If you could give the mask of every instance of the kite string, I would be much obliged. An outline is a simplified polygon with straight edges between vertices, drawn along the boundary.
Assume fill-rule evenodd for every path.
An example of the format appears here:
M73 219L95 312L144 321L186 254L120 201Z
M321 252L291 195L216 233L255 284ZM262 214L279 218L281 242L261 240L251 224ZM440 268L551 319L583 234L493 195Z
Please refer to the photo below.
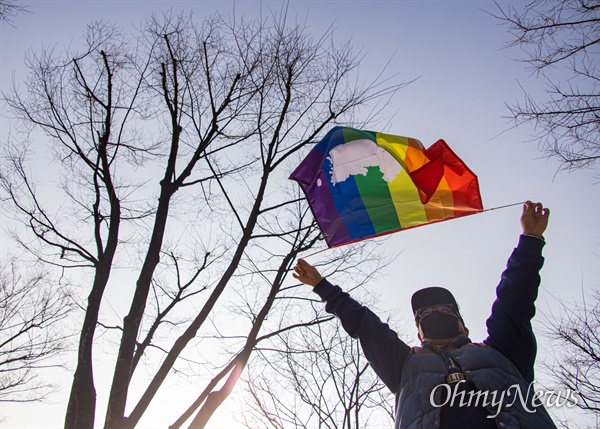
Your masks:
M472 214L477 214L481 213L495 210L505 208L511 207L519 205L525 204L526 201L522 201L524 202L519 202L501 206L493 207L494 208L485 209L479 212L474 213ZM311 257L330 249L329 247L326 247L322 249L312 253L308 255L303 256L303 259Z

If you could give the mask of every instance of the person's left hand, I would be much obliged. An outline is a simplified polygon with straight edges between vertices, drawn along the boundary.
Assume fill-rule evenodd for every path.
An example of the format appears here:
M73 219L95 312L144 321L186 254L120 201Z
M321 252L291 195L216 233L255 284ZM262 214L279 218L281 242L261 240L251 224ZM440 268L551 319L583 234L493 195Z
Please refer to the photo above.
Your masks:
M524 203L522 216L521 217L521 223L524 234L542 237L544 232L547 228L550 212L548 208L544 208L540 202L533 204L530 200Z
M313 287L317 285L323 277L320 274L317 269L304 260L299 258L294 269L293 277L305 284Z

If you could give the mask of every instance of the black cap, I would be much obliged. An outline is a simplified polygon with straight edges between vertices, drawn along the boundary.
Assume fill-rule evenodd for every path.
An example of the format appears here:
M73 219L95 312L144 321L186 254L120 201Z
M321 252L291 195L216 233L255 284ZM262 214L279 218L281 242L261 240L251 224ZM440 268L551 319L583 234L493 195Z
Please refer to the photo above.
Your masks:
M429 287L417 291L412 295L411 302L413 314L419 309L421 308L439 304L453 304L458 313L458 306L454 297L450 291L441 287Z

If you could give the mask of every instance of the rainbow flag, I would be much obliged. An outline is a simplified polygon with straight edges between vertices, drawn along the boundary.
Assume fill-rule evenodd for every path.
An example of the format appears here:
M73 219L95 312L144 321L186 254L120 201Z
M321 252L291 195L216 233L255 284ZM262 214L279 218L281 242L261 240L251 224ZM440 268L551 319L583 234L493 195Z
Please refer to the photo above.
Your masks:
M454 153L442 139L427 149L417 139L344 127L335 127L320 141L294 171L289 178L298 182L305 194L314 216L329 248L435 222L451 219L483 211L477 177Z

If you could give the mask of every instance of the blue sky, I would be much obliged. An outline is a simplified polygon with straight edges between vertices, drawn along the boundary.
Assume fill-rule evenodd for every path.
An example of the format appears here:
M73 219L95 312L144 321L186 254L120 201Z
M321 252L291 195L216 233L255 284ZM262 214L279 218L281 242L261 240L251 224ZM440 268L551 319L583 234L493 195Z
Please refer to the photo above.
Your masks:
M522 97L520 84L534 94L544 96L542 82L533 76L515 59L521 56L519 49L503 49L510 36L486 11L494 11L492 1L316 1L290 1L290 19L305 22L310 30L320 35L330 24L335 28L335 38L341 43L351 38L355 48L366 54L360 69L367 76L378 71L391 56L389 67L405 80L419 79L399 92L383 114L391 118L383 131L418 138L426 147L442 137L479 177L484 207L490 208L532 199L552 208L538 306L541 316L557 310L559 302L573 302L599 285L600 196L597 183L600 171L598 167L569 174L557 172L557 161L541 159L530 127L515 129L506 117L505 103L513 103ZM389 305L381 307L382 317L393 313L393 325L410 330L409 299L414 290L428 285L442 285L454 291L474 341L485 338L485 324L494 296L494 290L509 254L518 240L520 207L511 207L395 234L385 239L384 248L400 253L393 265L370 287ZM13 26L0 24L1 89L8 90L13 76L18 83L24 74L23 58L25 51L53 45L58 49L77 41L90 20L105 20L125 26L137 25L154 12L168 9L193 10L198 18L218 10L225 14L231 13L234 3L229 1L25 1L32 13L15 17ZM6 428L35 427L58 427L62 425L68 388L64 387L48 403L34 406L2 406L1 412ZM254 17L260 6L279 8L280 2L237 1L236 13ZM11 126L3 116L1 134L3 141ZM540 359L546 354L547 341L540 338ZM534 325L540 328L543 318L538 316ZM499 2L518 6L522 2ZM11 245L3 238L3 248Z

